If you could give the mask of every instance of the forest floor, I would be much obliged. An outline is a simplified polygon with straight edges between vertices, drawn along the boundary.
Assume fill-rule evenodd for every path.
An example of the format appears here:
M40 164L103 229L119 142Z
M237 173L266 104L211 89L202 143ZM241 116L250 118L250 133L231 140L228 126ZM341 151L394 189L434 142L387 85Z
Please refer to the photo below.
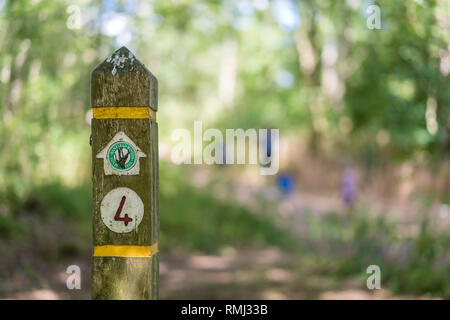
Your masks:
M191 254L184 252L173 252L162 254L160 265L160 299L315 299L416 299L421 298L416 296L396 295L385 289L375 290L361 289L361 284L353 279L338 281L333 275L329 275L303 264L300 258L274 248L256 249L224 253L223 255L213 255ZM39 279L32 280L14 279L17 286L15 292L0 298L6 299L90 299L90 259L80 257L53 265L39 274ZM64 270L71 264L76 264L80 266L82 274L81 290L68 290L66 284L67 275Z
M370 290L366 288L367 275L363 269L359 275L343 275L333 271L336 267L332 258L326 252L334 250L332 239L310 239L305 230L308 214L312 212L319 215L342 206L337 196L298 192L289 197L283 197L270 187L252 187L238 180L218 184L203 178L211 176L206 170L192 171L191 181L200 189L206 186L216 195L231 201L235 201L248 208L253 212L258 212L263 207L274 210L273 221L300 242L315 242L313 249L321 251L322 259L318 252L297 250L291 251L275 246L266 246L262 248L242 248L226 247L214 254L180 248L160 252L160 299L167 299L370 299L414 299L429 298L429 295L401 295L392 293L382 282L382 289ZM0 284L0 299L90 299L90 271L91 259L89 250L84 249L69 258L46 261L39 257L22 264L7 278L3 278ZM69 265L77 265L81 268L82 289L69 290L66 285L67 275L66 270ZM22 254L20 247L16 254Z

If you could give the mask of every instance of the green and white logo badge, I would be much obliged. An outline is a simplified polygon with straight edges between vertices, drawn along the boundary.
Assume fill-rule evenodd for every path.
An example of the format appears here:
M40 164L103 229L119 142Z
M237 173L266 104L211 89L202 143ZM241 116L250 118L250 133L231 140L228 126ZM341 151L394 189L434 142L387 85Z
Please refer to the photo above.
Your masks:
M113 138L96 156L96 158L103 159L105 175L139 175L140 169L140 161L139 159L146 156L134 142L123 132L118 132Z
M112 167L118 170L129 170L135 165L136 161L136 152L130 144L126 142L115 142L110 148L108 152L108 159Z

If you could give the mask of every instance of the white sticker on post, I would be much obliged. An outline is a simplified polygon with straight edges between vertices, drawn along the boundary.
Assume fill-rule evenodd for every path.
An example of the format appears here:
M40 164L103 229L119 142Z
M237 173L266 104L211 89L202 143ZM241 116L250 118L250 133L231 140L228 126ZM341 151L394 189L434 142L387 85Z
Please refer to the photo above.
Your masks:
M107 145L96 156L96 157L104 160L104 171L105 175L138 175L140 171L140 157L147 157L123 131L117 133Z
M137 229L144 215L144 205L141 199L136 192L131 189L125 187L121 187L112 190L104 197L101 203L100 209L102 221L112 231L118 233L127 233Z

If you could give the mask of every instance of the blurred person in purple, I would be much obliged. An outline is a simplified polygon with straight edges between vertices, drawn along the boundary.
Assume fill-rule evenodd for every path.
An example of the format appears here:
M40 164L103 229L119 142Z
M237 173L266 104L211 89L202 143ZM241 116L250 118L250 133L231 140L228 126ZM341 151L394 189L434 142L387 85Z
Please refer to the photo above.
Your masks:
M341 197L347 208L352 208L353 205L356 199L357 193L357 183L356 174L354 170L350 168L346 168L343 173L342 175L341 182Z

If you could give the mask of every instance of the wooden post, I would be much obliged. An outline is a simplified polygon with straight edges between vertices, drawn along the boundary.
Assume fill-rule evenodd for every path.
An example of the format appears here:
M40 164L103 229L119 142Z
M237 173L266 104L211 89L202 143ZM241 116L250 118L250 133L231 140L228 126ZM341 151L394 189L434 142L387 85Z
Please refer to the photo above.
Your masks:
M92 273L92 299L157 299L158 295L159 260L158 247L159 220L158 159L158 128L156 120L157 102L157 79L127 48L122 47L94 69L91 75L91 100L93 113L91 142L92 146L93 180L93 235L94 247Z

